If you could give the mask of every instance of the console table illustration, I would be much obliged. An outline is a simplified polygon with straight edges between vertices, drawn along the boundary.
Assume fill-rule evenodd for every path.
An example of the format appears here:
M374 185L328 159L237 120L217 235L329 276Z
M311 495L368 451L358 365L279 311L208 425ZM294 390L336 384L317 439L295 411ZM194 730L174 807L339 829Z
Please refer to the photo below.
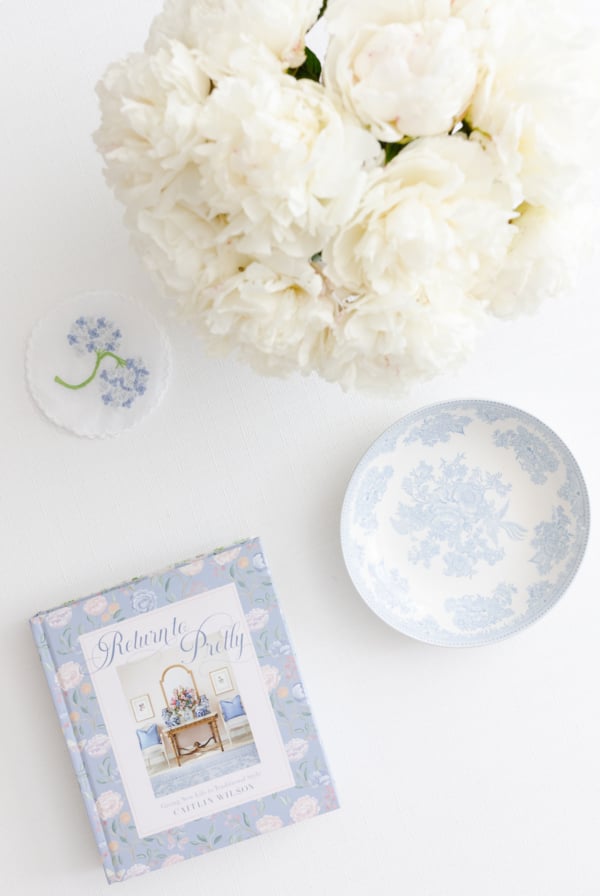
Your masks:
M202 717L194 719L171 728L163 728L163 733L170 741L178 766L181 766L181 758L201 752L213 741L224 752L224 748L218 726L218 713L214 712ZM208 726L210 733L207 739L203 741L200 729L204 726Z

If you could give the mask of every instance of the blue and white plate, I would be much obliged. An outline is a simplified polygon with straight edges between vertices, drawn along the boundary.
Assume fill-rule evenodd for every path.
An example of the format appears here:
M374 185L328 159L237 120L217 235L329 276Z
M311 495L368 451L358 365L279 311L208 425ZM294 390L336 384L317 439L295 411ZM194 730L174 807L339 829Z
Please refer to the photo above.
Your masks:
M370 447L354 472L344 500L341 523L342 548L347 568L358 591L377 616L404 634L440 646L479 646L507 637L535 621L559 600L571 581L585 552L589 529L589 501L581 471L567 447L547 426L528 414L510 406L486 401L462 400L423 408L397 422Z

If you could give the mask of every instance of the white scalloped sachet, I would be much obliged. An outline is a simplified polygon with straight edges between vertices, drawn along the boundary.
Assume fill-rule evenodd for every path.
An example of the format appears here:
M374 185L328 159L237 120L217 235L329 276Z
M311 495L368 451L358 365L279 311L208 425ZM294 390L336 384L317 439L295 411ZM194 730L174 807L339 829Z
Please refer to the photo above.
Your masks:
M171 365L169 344L165 335L152 316L140 304L111 291L95 291L78 295L56 306L35 325L30 337L27 351L26 370L29 388L35 401L50 420L78 435L93 438L114 436L133 427L157 407L167 389Z

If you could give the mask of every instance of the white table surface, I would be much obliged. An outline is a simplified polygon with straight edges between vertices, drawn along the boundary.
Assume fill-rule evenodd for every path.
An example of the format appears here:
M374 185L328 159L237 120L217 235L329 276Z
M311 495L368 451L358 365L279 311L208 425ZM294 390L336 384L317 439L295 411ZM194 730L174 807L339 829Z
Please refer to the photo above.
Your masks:
M209 361L191 331L173 319L129 246L119 207L101 178L101 164L89 136L98 124L94 85L109 62L140 46L159 0L0 0L0 273L2 318L0 323L1 469L0 487L1 605L2 796L0 854L3 893L84 896L106 893L107 886L26 620L34 612L247 535L262 535L341 800L342 810L127 883L127 894L348 894L378 893L423 896L595 896L599 892L600 728L598 709L600 606L596 565L600 550L596 526L583 565L566 597L540 622L513 638L484 649L446 650L418 644L388 628L366 608L347 577L340 550L338 528L342 497L353 467L371 441L394 420L425 403L462 397L488 398L515 404L541 418L566 440L583 469L594 510L600 488L599 261L587 267L578 290L528 319L492 326L462 371L415 390L404 400L386 402L352 395L313 379L266 380L231 361ZM143 298L168 329L174 352L173 384L159 411L130 433L108 441L83 441L44 420L28 396L23 375L24 343L37 318L65 296L102 286ZM356 725L354 708L369 709L371 728ZM600 23L594 0L587 0L591 18Z

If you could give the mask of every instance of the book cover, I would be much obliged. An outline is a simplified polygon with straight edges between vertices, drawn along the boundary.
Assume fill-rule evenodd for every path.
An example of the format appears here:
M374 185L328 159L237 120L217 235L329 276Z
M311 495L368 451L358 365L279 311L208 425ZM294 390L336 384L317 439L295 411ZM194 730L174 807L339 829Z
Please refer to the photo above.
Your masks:
M259 538L250 540L36 615L30 623L109 882L114 883L337 809L337 799Z

